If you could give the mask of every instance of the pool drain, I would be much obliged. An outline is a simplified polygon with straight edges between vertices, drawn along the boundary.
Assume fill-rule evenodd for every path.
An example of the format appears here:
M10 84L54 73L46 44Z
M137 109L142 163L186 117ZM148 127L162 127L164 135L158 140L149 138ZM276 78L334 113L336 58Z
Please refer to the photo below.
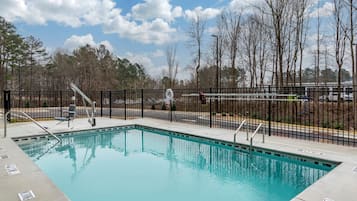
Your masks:
M357 166L356 166L351 170L355 173L357 173Z
M32 191L31 189L30 191L18 193L18 195L21 201L31 200L31 199L35 198L35 195Z
M332 199L328 198L324 198L323 201L335 201Z
M20 173L20 172L19 170L15 164L11 164L9 165L5 165L5 168L9 176L10 175L15 175Z

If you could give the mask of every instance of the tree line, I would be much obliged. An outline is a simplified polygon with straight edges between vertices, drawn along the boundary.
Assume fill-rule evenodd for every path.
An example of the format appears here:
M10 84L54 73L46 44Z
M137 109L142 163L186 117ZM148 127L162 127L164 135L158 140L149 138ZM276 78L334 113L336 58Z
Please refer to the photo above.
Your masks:
M0 88L3 89L20 91L39 90L67 90L70 82L75 82L82 90L114 90L130 88L138 88L155 87L156 83L145 71L144 67L137 63L131 63L128 59L116 57L103 44L97 48L87 45L69 52L59 50L50 55L47 53L45 48L40 40L32 36L24 37L18 34L14 25L0 16Z
M188 80L177 80L177 75L179 63L176 57L176 46L168 46L166 50L167 71L158 79L154 79L145 71L145 67L138 63L132 63L127 59L117 57L103 46L97 47L84 46L69 52L59 50L49 55L40 40L32 36L24 37L18 34L14 25L0 17L0 88L15 90L63 90L68 88L69 82L74 82L85 90L112 90L128 88L191 88L224 87L235 88L240 86L257 87L268 85L279 87L303 85L304 82L315 82L316 86L330 81L341 83L352 79L354 85L357 85L354 44L356 11L356 0L332 0L333 7L331 21L322 25L319 12L314 18L315 22L311 24L312 18L310 10L315 1L309 0L265 0L256 5L251 5L247 8L233 10L229 9L223 10L216 20L216 32L212 36L211 49L204 49L204 38L208 35L206 19L198 13L191 21L187 32L189 39L189 46L193 50L192 77ZM307 51L307 40L311 33L311 26L316 26L317 32L315 49ZM305 55L312 55L314 59L313 63L306 67ZM332 33L321 32L321 25L331 28ZM352 77L347 70L351 69Z
M207 32L206 21L202 15L197 14L195 19L192 19L188 34L190 38L190 44L195 55L193 60L195 72L193 76L196 81L196 87L198 88L205 84L199 69L206 67L215 66L219 69L230 68L230 73L223 78L229 81L229 87L235 87L245 85L252 87L257 87L269 84L278 87L302 85L306 80L306 74L309 70L306 65L306 55L312 55L313 59L312 67L314 74L313 82L317 85L321 84L328 78L322 78L331 67L337 67L337 75L333 81L341 84L347 68L352 70L353 85L357 84L354 46L356 33L355 22L357 15L356 9L357 5L356 0L333 0L332 14L329 18L328 23L323 24L325 30L330 28L330 32L321 32L321 16L317 10L316 16L312 16L311 10L314 6L320 8L319 2L308 0L265 0L238 10L226 9L217 17L216 28L217 32L212 37L212 49L208 57L206 66L201 64L203 54L202 47L203 33ZM315 44L308 44L317 47L312 50L306 50L309 36L311 39L312 29L316 32ZM221 87L223 74L212 71L213 75L221 77L218 86L213 83L213 87Z

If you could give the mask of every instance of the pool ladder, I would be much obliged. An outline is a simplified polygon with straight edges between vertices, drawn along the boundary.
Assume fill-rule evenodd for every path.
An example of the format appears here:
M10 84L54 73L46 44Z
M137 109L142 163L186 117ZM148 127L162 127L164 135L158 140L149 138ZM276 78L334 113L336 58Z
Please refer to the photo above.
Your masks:
M244 125L248 125L246 123L246 119L244 119L240 124L239 126L234 133L234 143L236 143L236 139L237 133L238 135L240 130L243 126ZM246 140L248 140L248 130L247 128L246 136Z
M22 114L23 115L18 115L14 114L12 115L27 119L31 120L32 122L43 130L50 135L55 138L58 142L62 142L62 140L55 135L46 128L43 126L38 122L29 116L27 113L23 112L17 112ZM6 138L7 132L7 123L8 115L11 113L15 113L12 111L8 111L4 116L4 138Z
M259 130L262 126L264 124L260 123L254 132L251 136L249 142L250 140L250 151L252 151L253 144L253 140ZM264 128L262 139L262 143L265 143L265 130Z
M256 135L262 126L264 124L260 123L251 136L250 138L248 132L248 128L245 130L247 130L246 134L246 138L247 142L249 139L250 143L250 150L252 150L253 144L253 140ZM240 129L245 125L249 125L246 122L246 120L243 120L240 124L239 126L234 133L234 143L236 143L236 137L239 133ZM262 143L265 143L265 135L266 129L264 128L262 139Z

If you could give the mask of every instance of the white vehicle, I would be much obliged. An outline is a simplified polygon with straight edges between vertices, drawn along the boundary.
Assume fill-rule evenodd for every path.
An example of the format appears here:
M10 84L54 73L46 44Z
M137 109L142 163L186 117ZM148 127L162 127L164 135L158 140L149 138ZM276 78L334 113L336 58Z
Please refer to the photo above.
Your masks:
M319 97L319 101L323 101L336 102L338 101L338 92L332 92L328 95L323 95ZM347 93L341 92L340 95L340 100L345 101L352 101L353 99L353 94L351 93Z
M333 92L329 94L328 97L328 101L333 102L337 102L338 100L338 92ZM342 93L340 93L340 100L343 100L344 94Z

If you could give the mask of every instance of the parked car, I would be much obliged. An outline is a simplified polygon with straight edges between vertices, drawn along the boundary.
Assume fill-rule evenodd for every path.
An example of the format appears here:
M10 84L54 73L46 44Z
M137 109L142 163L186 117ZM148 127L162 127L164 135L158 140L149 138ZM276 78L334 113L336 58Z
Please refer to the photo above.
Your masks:
M334 92L327 95L323 95L319 97L319 101L323 101L336 102L338 101L338 92ZM352 93L348 94L344 93L340 93L340 100L343 101L352 101L353 99L353 95Z
M353 94L351 93L349 94L344 94L343 96L343 100L346 101L353 101Z
M310 101L313 99L311 97L304 95L300 95L296 97L299 99L305 101Z
M319 101L323 102L326 101L326 102L329 101L328 95L323 95L319 97Z

